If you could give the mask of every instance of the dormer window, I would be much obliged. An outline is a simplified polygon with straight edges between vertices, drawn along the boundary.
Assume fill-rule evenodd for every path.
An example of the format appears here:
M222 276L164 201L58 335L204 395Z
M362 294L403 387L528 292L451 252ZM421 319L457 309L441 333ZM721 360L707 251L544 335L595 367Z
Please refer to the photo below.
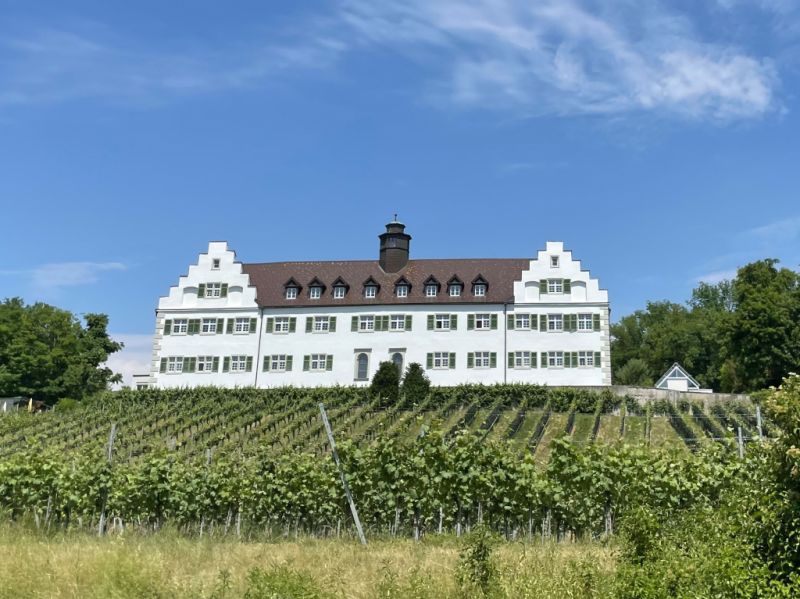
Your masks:
M396 296L399 298L404 298L408 297L409 287L408 285L404 284L400 284L396 286Z
M334 299L342 299L345 297L346 293L346 289L344 286L338 285L340 286L335 286L333 289L333 295Z
M551 268L558 268L559 266L559 256L550 256L550 264Z
M312 299L320 299L322 294L322 288L318 286L313 286L309 288L309 298Z
M215 270L219 270L220 266L220 259L218 258L214 258L212 261L212 269Z
M459 284L450 284L448 287L448 292L450 297L460 297L461 295L461 285Z
M287 287L285 290L285 298L288 300L293 300L297 298L298 291L297 287Z
M485 283L476 283L473 288L473 292L474 296L479 297L485 297L487 288Z
M375 298L377 295L377 286L375 285L366 285L364 289L364 296L367 298Z
M438 285L434 284L426 284L425 287L425 296L428 297L436 297L438 292Z

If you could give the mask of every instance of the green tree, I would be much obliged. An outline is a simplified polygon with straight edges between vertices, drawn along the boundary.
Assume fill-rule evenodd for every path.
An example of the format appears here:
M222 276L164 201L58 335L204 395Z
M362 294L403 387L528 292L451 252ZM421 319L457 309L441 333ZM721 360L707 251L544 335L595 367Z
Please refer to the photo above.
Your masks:
M110 339L107 332L108 318L101 314L88 314L84 316L85 326L71 313L43 303L27 305L19 298L12 298L0 303L0 396L26 396L52 404L62 398L80 399L104 389L111 383L119 381L121 377L102 365L111 353L118 351L123 345Z
M420 363L410 363L402 380L401 391L405 402L411 404L419 404L427 398L430 388L430 381Z
M643 360L639 358L632 358L621 368L614 373L614 384L645 387L649 387L653 385L653 380L650 375L650 369L647 363Z
M378 369L374 375L370 387L370 391L373 396L381 398L383 405L391 405L397 403L399 396L400 375L397 367L392 361L385 361L380 363Z

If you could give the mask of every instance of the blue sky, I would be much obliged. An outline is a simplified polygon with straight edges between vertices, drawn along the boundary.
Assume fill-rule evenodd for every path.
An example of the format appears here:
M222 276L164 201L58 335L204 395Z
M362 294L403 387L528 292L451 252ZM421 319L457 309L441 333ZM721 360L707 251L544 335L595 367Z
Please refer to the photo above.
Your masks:
M685 300L699 280L720 281L748 261L771 256L796 269L800 260L800 109L800 2L787 0L725 0L658 2L555 0L451 0L194 3L33 2L0 0L0 204L2 217L0 295L47 301L74 311L109 313L111 331L130 346L113 364L127 373L145 362L156 302L213 239L227 239L243 261L369 258L377 256L377 236L394 211L408 224L414 257L530 257L548 240L563 240L609 291L615 319L640 307L649 299Z

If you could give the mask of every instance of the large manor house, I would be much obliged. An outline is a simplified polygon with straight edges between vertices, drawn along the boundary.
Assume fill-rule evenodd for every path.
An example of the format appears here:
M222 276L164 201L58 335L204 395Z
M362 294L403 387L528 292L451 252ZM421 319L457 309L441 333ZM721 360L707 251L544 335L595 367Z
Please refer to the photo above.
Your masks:
M381 235L378 260L241 263L226 242L213 242L158 304L150 373L136 376L137 386L188 387L201 385L275 387L367 384L382 361L392 361L402 370L413 361L421 364L434 386L473 383L534 383L552 385L610 385L609 296L560 242L550 242L531 259L410 259L410 237L403 224L394 220Z

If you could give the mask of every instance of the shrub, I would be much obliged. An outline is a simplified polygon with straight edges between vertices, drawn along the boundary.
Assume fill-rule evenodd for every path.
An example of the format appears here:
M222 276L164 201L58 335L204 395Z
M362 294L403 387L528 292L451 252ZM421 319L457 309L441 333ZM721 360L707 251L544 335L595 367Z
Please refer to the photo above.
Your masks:
M637 358L632 358L625 365L618 369L614 375L614 380L615 384L644 387L649 387L653 385L653 381L650 375L649 367L644 360Z
M402 380L401 390L405 402L411 404L418 404L423 402L427 397L430 391L430 381L419 363L410 363Z
M378 369L373 377L370 388L370 393L375 397L380 397L382 405L389 405L394 404L398 401L399 395L399 388L400 378L397 366L391 361L381 362Z

